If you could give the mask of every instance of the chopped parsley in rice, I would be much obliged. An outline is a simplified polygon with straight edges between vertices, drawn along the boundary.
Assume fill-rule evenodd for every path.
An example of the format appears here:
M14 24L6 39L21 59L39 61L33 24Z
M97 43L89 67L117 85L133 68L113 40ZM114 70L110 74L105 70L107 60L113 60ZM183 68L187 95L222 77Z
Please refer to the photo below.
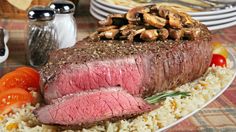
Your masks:
M214 67L209 67L208 71L202 77L195 81L188 83L176 88L174 91L190 92L190 96L183 98L179 96L171 97L167 97L167 99L161 103L162 105L157 109L150 112L134 118L126 120L121 120L113 123L108 121L103 125L97 125L92 127L88 129L76 130L79 132L111 132L118 131L127 132L131 131L146 132L151 132L157 130L170 124L181 118L202 106L211 99L225 87L229 82L232 78L234 73L230 68ZM33 110L39 107L39 103L35 105L28 104L19 109L14 109L13 114L5 115L0 115L0 121L1 125L0 127L0 131L33 132L55 132L59 130L56 126L44 125L39 123L33 113ZM65 130L65 132L74 132L71 130ZM228 65L233 65L229 63Z

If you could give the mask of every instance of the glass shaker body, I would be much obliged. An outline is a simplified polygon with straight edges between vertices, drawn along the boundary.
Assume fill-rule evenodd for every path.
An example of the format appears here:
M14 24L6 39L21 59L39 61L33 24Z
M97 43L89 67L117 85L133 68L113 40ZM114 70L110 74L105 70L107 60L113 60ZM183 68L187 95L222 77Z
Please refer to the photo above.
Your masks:
M65 48L73 46L76 43L77 39L77 27L75 19L73 15L75 10L75 6L74 3L68 0L54 0L56 1L52 1L49 5L49 8L53 9L55 11L55 15L54 24L56 28L58 39L59 44L59 48Z
M49 52L53 50L58 48L58 45L56 33L54 25L52 22L53 21L31 21L30 19L28 28L27 45L27 57L29 64L35 67L42 66L47 63L47 62L49 58Z
M57 14L55 15L54 24L56 28L58 38L59 48L65 48L73 46L76 43L77 39L77 27L75 19L73 15L73 13L68 13L66 14Z

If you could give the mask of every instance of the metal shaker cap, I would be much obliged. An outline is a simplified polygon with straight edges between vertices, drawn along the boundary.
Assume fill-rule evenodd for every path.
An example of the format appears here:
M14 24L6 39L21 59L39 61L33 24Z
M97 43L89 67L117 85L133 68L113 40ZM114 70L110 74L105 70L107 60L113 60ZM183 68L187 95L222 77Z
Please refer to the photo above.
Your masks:
M49 4L49 7L55 11L56 13L61 14L73 13L75 9L75 6L73 2L65 0L56 0L52 2Z
M52 9L48 7L39 6L37 7L33 7L29 9L28 14L28 18L31 20L48 21L53 20L55 16L55 11Z

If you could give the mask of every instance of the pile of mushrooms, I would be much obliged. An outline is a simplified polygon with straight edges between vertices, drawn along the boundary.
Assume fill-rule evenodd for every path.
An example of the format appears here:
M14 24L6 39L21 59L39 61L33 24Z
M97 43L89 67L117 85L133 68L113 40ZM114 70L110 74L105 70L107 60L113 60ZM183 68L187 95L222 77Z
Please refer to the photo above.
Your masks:
M165 6L161 6L159 7L155 5L148 5L150 6L137 7L130 10L125 14L113 14L108 16L105 20L99 21L100 26L95 33L91 34L90 37L93 40L114 40L114 39L118 40L141 41L149 41L164 40L168 38L172 39L177 41L181 39L193 40L200 36L200 29L194 27L198 22L194 20L188 15L185 13L177 11L169 7Z

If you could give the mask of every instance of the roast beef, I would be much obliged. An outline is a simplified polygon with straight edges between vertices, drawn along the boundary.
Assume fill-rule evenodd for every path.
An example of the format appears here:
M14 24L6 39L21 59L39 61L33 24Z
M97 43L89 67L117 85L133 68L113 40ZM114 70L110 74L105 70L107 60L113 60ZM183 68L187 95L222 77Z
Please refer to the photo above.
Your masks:
M134 116L153 109L157 106L151 106L143 99L158 92L171 89L198 78L204 74L210 63L212 55L211 39L211 35L208 29L200 23L191 19L186 13L179 13L172 9L165 7L159 8L155 6L141 7L133 9L126 14L120 14L112 15L100 23L103 26L87 38L77 43L74 47L58 50L51 53L49 61L40 71L42 93L43 93L46 105L35 111L35 113L40 122L48 124L53 124L79 126L89 126L92 124L109 120L121 119Z
M134 97L125 91L120 88L115 88L103 89L87 92L82 92L78 94L70 95L64 97L59 99L53 100L54 104L42 107L35 111L35 113L39 120L47 124L57 124L64 125L72 127L83 126L88 127L97 122L100 122L108 119L112 120L116 120L120 118L126 118L143 113L149 111L153 107L146 103L143 99L138 97Z
M209 31L203 26L201 37L193 41L182 40L178 41L169 40L163 41L130 43L125 41L101 41L97 42L83 41L78 42L75 47L59 50L53 53L51 58L46 66L41 71L42 88L46 102L50 103L50 100L58 98L68 94L93 89L98 89L101 87L105 87L120 86L131 94L140 97L145 97L164 90L171 89L177 86L193 80L201 76L207 69L210 63L212 54L212 48L211 48Z

